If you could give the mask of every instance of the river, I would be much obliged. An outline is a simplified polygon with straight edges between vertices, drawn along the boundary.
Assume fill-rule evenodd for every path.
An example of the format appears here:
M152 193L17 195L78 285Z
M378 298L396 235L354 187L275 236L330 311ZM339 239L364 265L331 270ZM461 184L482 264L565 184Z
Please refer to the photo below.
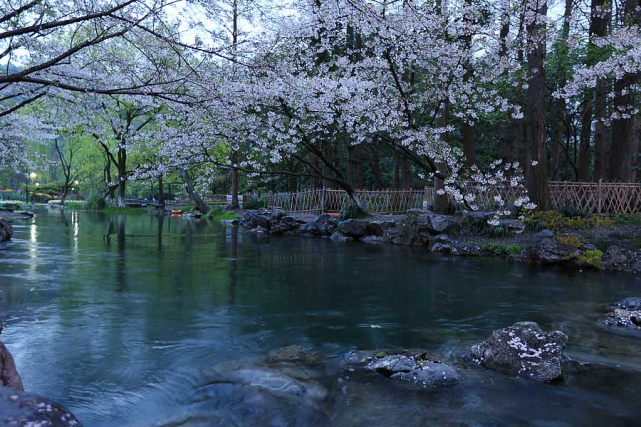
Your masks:
M630 296L641 296L641 278L632 275L594 272L567 272L485 259L452 258L429 255L425 249L332 242L327 239L286 237L261 239L237 229L179 218L43 210L27 221L14 224L14 239L0 248L0 315L6 327L1 338L13 353L26 389L57 401L68 407L86 426L159 425L173 412L189 410L189 391L199 384L201 369L222 362L259 355L279 347L298 344L338 360L354 349L424 347L450 363L459 364L471 345L488 337L492 331L525 320L537 321L544 330L558 329L570 336L566 354L573 359L591 362L603 369L557 384L536 384L489 371L480 383L463 384L435 393L370 392L360 383L357 396L335 398L325 411L334 425L493 424L577 425L584 424L632 425L641 415L641 340L610 334L595 324L611 302ZM226 411L213 396L210 403L218 411Z

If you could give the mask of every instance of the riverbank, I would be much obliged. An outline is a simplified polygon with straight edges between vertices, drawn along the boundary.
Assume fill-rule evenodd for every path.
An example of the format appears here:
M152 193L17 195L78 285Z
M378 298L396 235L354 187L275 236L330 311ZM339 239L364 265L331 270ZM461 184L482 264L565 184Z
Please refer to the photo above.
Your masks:
M402 215L372 215L364 218L346 219L326 214L318 215L288 215L281 211L260 210L248 211L241 216L239 225L260 236L272 235L277 236L285 235L329 238L337 242L359 242L367 244L384 244L421 246L432 252L456 256L477 257L491 257L539 265L557 265L580 269L593 269L637 273L641 271L641 219L637 216L622 216L615 218L590 218L570 217L554 212L540 214L521 221L517 219L502 219L495 225L489 225L488 221L492 216L492 212L464 212L459 215L443 215L428 211L413 209ZM233 226L235 221L222 221Z

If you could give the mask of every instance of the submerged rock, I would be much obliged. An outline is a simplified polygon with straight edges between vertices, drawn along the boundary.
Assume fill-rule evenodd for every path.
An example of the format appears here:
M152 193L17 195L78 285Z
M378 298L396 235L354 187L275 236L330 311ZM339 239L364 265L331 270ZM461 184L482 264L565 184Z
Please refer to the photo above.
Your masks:
M39 426L44 427L48 426L57 427L77 427L81 425L79 421L73 414L63 407L47 399L33 394L21 392L5 387L0 387L0 425L7 426L29 426L34 427Z
M329 392L322 381L326 378L320 358L316 355L299 346L291 346L273 351L262 357L237 360L218 364L202 372L199 378L205 379L206 384L196 390L193 399L199 402L200 411L208 413L207 420L216 419L216 424L227 425L296 425L306 424L323 418L323 408Z
M631 297L612 304L614 310L606 314L606 318L598 322L612 332L641 337L641 298L637 297Z
M237 219L230 219L226 220L220 220L221 225L230 226L235 226L239 225L239 220Z
M384 350L358 351L351 353L348 357L348 363L359 367L365 370L375 372L385 377L395 380L394 383L400 384L408 383L415 386L431 388L455 384L459 381L459 376L456 370L450 366L436 360L423 350L408 350L404 351Z
M6 221L4 219L0 218L0 242L2 242L7 241L11 239L13 233L13 229L11 225Z
M541 381L552 381L563 377L562 363L563 351L568 339L566 335L559 331L547 332L542 331L538 324L534 322L519 322L509 327L494 331L489 339L471 348L471 355L474 361L486 367L499 370L507 373Z

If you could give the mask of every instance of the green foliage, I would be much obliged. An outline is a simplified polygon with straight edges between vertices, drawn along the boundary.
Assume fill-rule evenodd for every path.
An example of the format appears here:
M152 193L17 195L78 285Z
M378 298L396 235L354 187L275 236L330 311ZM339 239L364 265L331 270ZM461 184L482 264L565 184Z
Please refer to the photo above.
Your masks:
M579 236L573 235L559 235L558 237L557 235L557 240L562 244L578 248L582 246L583 246L584 242Z
M613 224L613 220L609 218L594 216L595 217L566 216L562 213L557 211L543 211L529 214L524 220L527 229L531 231L539 231L543 229L547 229L556 230L569 228L574 229L583 229L608 227Z
M358 219L366 217L367 213L354 204L351 204L344 207L341 212L339 216L340 221L351 219Z
M219 208L215 209L211 209L205 216L206 220L218 222L222 220L228 220L237 219L237 215L230 211L225 211L222 209Z
M491 243L487 244L482 244L481 246L482 250L486 252L496 256L500 256L517 255L523 252L524 248L520 245L516 244L508 245L510 244Z
M502 225L489 225L488 223L488 227L485 230L485 234L486 234L491 237L496 238L503 237L507 235L508 233L508 229L506 226Z
M258 209L264 206L261 200L257 198L250 198L244 202L243 205L243 209L254 210Z
M628 225L641 225L641 214L618 214L613 217L613 221L615 224Z
M603 252L599 250L595 249L593 250L588 250L583 253L576 258L577 261L580 267L591 268L602 270L603 268L601 261L603 256Z
M104 199L100 194L92 193L86 198L84 208L89 210L97 211L105 209L106 203Z

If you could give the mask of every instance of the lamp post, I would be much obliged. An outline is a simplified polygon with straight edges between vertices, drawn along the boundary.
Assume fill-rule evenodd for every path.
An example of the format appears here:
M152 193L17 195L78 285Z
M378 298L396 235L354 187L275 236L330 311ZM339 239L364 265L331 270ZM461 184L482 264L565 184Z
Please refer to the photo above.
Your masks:
M25 196L26 204L30 203L29 202L29 196L28 181L25 190ZM29 174L29 178L33 181L36 179L37 175L34 171Z

